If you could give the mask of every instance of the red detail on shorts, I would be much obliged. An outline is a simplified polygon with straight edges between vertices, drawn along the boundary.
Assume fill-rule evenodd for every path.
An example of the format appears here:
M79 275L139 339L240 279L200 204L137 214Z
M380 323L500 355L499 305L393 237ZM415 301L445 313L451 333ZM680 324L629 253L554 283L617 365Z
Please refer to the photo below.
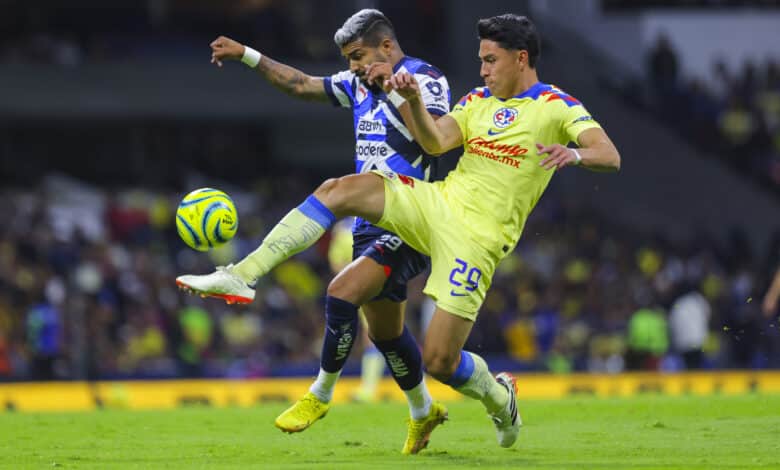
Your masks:
M380 244L376 243L375 245L375 249L381 253L383 256L384 254L384 249Z
M409 186L413 188L414 186L414 178L412 178L408 176L400 174L396 175L402 183Z
M389 278L392 272L392 268L390 266L384 265L383 267L385 275Z

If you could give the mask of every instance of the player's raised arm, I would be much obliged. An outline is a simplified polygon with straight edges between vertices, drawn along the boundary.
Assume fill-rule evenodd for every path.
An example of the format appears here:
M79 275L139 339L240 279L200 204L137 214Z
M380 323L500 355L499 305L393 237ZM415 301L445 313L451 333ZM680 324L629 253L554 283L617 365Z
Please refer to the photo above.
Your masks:
M328 98L324 86L323 77L313 77L297 69L275 61L267 56L261 54L257 51L225 36L220 36L210 44L212 51L211 62L222 68L224 60L240 60L255 70L273 86L289 95L306 100L327 102Z
M446 115L437 120L434 119L425 107L417 82L410 73L397 73L384 83L385 89L396 93L406 100L409 106L409 114L401 113L406 125L412 132L418 142L427 153L433 155L440 155L463 144L463 136L460 129L455 120Z
M539 164L546 169L559 169L569 165L579 165L592 171L611 172L620 170L621 160L618 151L603 129L599 128L590 128L581 132L577 139L580 148L575 150L559 144L547 145L540 143L536 144L539 154L549 154Z

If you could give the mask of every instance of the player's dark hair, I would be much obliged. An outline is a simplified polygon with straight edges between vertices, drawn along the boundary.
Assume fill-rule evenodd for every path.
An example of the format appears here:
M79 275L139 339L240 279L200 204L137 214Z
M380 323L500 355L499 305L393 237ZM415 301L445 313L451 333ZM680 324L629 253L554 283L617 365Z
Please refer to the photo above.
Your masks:
M527 17L514 14L505 14L489 18L480 19L477 24L479 40L490 40L499 44L502 48L510 50L527 50L529 58L529 67L534 68L540 55L540 40L535 26Z
M362 38L364 45L371 47L377 47L384 38L390 38L396 41L395 31L393 26L389 19L380 11L375 9L362 9L347 19L341 28L337 30L334 36L334 40L338 47L343 47L348 44Z

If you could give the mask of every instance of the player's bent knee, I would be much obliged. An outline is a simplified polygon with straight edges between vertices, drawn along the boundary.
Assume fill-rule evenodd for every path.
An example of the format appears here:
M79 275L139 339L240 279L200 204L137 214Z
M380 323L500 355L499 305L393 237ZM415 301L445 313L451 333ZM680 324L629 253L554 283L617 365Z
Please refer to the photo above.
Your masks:
M360 297L360 292L356 289L354 284L349 282L345 276L337 276L329 283L327 290L327 295L333 297L355 304L359 304Z
M457 367L457 359L446 354L434 353L424 354L423 355L423 360L425 368L428 374L440 381L446 381L453 375Z

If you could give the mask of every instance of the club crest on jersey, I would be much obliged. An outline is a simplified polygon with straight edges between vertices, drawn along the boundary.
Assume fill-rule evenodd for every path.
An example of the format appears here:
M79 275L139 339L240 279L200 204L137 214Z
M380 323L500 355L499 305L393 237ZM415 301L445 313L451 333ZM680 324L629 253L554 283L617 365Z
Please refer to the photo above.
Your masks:
M504 108L498 109L493 116L493 120L496 127L502 129L507 127L514 123L516 119L518 114L517 110L510 108Z
M366 87L364 85L360 84L357 90L356 97L356 103L360 103L365 100L368 96L368 91Z

